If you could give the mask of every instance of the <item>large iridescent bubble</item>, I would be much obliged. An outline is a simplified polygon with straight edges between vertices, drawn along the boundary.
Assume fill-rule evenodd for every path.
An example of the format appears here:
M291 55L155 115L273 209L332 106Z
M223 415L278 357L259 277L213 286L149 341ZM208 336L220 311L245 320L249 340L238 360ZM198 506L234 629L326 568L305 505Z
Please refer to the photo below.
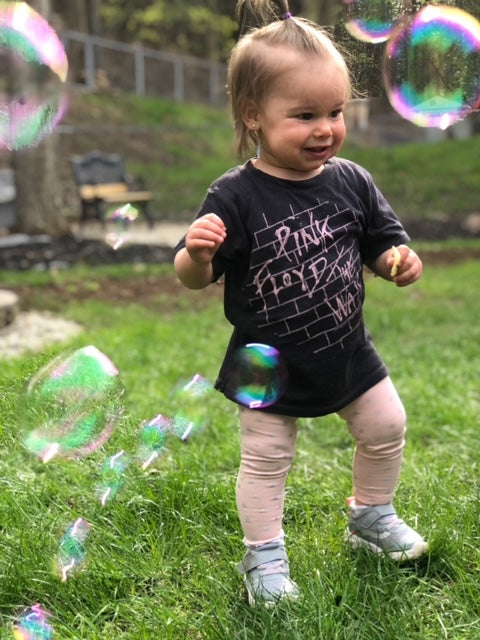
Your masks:
M350 35L361 41L372 43L378 43L386 41L393 31L397 21L402 14L401 5L394 0L345 0L345 26Z
M403 21L394 32L386 45L383 75L386 92L392 106L401 116L419 126L445 129L478 108L480 104L480 23L470 14L457 8L437 5L428 5L414 16Z
M0 149L14 150L36 145L54 129L66 111L67 103L65 88L68 71L68 61L62 42L47 21L24 2L0 3Z
M108 357L95 347L90 345L59 356L40 370L30 381L21 399L20 408L20 426L24 434L24 443L27 448L45 463L55 457L79 457L92 452L102 445L111 436L124 408L124 395L125 389L116 367Z

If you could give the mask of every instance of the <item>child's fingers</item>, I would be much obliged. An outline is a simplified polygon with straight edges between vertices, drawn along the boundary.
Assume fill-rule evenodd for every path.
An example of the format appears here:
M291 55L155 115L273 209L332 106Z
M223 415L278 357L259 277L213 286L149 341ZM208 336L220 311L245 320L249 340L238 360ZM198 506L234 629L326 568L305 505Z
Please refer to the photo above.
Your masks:
M405 247L405 251L402 252L402 259L398 269L397 275L393 277L394 280L397 286L406 286L418 280L422 274L423 268L422 262L416 253L408 247Z
M194 221L190 227L187 236L191 239L202 239L215 242L223 242L226 236L226 229L222 220L217 216L212 213L201 217Z
M392 251L391 255L388 259L388 263L391 268L390 273L391 277L395 277L397 275L399 267L402 261L402 255L397 247L393 246L391 251Z

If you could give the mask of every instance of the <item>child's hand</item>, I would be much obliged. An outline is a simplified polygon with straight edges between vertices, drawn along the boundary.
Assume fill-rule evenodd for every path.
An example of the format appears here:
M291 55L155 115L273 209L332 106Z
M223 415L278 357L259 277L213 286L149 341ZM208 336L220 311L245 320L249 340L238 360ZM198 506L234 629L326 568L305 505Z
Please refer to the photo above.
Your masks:
M193 262L201 264L209 263L226 237L226 228L220 217L213 213L208 213L194 221L189 228L186 235L186 248Z
M400 287L407 286L413 283L421 277L423 269L422 262L416 253L406 245L401 245L397 247L393 247L387 259L387 264L390 269L390 274L396 285Z

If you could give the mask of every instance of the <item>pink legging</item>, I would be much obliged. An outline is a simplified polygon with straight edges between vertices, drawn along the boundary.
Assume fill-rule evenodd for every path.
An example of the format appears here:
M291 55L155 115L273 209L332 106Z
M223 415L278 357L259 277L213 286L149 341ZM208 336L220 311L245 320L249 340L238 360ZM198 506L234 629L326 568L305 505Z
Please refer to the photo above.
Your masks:
M286 480L295 455L297 435L297 418L240 408L241 441L241 463L237 483L237 506L246 544L259 545L281 537L283 533L282 526ZM406 417L403 405L390 379L388 376L338 413L345 420L356 443L353 464L354 496L358 502L371 505L386 504L392 501L399 478L405 441Z

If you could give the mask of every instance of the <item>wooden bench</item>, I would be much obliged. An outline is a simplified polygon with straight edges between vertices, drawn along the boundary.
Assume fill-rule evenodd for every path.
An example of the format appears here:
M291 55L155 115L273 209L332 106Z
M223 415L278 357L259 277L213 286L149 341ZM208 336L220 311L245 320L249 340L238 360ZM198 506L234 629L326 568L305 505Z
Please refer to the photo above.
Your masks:
M74 177L81 203L81 223L92 217L104 222L107 208L112 206L130 204L139 208L151 227L155 224L151 214L150 205L153 195L151 191L145 189L143 184L134 185L133 181L126 174L123 158L117 154L106 154L99 151L93 151L83 156L74 156L71 161Z

